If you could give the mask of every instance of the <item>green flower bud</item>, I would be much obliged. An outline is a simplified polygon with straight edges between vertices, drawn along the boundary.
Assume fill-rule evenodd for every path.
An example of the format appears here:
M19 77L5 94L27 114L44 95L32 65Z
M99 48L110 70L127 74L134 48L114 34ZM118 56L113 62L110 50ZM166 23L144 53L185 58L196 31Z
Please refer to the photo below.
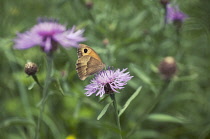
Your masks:
M163 77L164 79L168 80L172 78L175 74L177 70L176 62L174 58L169 56L167 57L165 57L161 62L159 66L159 72Z
M36 64L32 62L27 62L29 63L25 64L25 68L24 69L26 74L30 76L31 75L35 75L38 70L38 68Z

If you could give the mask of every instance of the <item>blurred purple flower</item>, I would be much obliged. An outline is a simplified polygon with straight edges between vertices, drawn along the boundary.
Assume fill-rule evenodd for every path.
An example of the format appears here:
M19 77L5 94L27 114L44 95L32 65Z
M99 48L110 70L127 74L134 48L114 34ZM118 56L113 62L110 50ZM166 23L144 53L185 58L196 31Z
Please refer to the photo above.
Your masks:
M77 47L79 42L87 40L82 36L84 31L85 30L78 30L76 31L74 25L71 29L67 30L65 26L60 24L55 20L39 20L39 23L31 28L30 30L25 32L26 33L18 33L17 36L14 41L15 43L14 48L19 49L27 49L33 47L37 45L41 46L42 50L46 51L44 52L49 52L57 49L58 45L59 44L66 48L73 46L73 47Z
M169 4L168 3L166 8L167 12L166 16L167 20L167 23L174 22L178 22L176 21L183 22L187 17L188 16L179 10L178 6L174 6L174 7Z
M122 89L124 88L123 86L127 84L127 80L128 81L134 76L130 76L129 72L124 72L128 69L123 69L121 72L120 69L114 70L109 69L100 72L96 75L94 79L92 79L90 84L85 87L85 90L88 92L84 93L88 96L89 96L96 93L96 96L100 95L101 98L104 94L111 94L115 92L120 93L116 90L118 89Z

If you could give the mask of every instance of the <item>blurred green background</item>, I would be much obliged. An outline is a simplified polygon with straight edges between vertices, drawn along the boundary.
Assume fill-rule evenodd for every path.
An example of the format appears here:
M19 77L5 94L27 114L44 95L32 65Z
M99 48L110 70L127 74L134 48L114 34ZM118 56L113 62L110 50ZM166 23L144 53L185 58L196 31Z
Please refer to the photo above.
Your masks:
M88 39L84 43L95 49L98 53L103 61L106 65L121 69L126 68L134 78L116 96L119 106L123 106L128 98L134 93L139 86L143 86L141 92L132 102L121 118L121 122L124 138L135 139L153 138L158 139L210 139L210 88L209 84L210 78L210 48L209 44L210 38L210 0L204 0L176 1L182 11L190 17L184 22L178 38L174 24L167 24L164 29L164 11L163 7L158 0L129 0L125 1L119 0L93 0L91 1L79 0L2 0L0 2L0 72L0 139L31 139L34 137L36 125L39 113L38 103L40 102L42 95L38 86L34 82L32 78L27 76L24 72L24 66L28 60L34 62L40 67L37 75L41 83L44 83L46 72L46 56L37 46L27 50L14 50L12 41L16 36L16 32L23 32L35 25L37 17L46 17L58 19L60 23L67 25L69 28L75 25L79 28L85 28L85 32L84 36ZM99 97L94 96L88 97L84 95L85 91L84 88L93 76L84 81L80 81L75 70L75 64L77 59L76 48L68 49L68 50L61 48L54 53L54 62L53 81L50 87L50 95L47 101L43 117L40 135L40 139L67 139L111 139L118 138L114 116L114 111L111 106L105 115L99 121L96 119L101 110L110 100L99 102ZM171 56L175 58L177 63L178 72L166 88L163 81L158 72L158 66L161 60L167 56ZM157 103L154 102L158 93L165 93ZM153 108L149 108L155 104Z

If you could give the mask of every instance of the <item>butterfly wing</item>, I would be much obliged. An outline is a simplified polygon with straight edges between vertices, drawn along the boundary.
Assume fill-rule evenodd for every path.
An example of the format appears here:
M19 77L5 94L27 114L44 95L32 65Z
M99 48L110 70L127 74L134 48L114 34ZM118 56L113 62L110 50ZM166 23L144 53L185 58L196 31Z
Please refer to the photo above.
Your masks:
M76 64L76 68L79 78L82 80L84 80L89 76L102 70L105 66L105 65L102 61L98 55L93 49L88 46L84 44L80 44L78 50L77 49L78 59Z
M90 47L84 44L79 44L79 48L77 50L78 58L82 58L80 57L88 55L90 56L96 59L97 59L97 60L102 62L102 61L97 53Z
M76 68L78 75L81 80L84 80L89 76L102 70L105 66L105 64L104 64L100 61L99 61L93 57L92 57L88 55L80 57L77 61Z

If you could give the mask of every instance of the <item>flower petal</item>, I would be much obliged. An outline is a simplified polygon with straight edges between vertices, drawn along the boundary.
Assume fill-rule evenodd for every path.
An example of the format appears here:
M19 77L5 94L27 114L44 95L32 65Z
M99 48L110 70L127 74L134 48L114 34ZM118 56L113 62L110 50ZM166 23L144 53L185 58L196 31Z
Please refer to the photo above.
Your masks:
M89 96L96 93L96 96L100 95L101 98L106 92L104 91L107 90L109 90L108 94L109 92L110 94L110 89L114 92L119 93L118 89L122 89L125 87L123 86L127 84L127 82L134 76L130 76L129 72L124 72L128 69L123 69L121 72L120 69L114 70L112 70L108 69L110 70L105 70L100 72L96 75L94 79L92 79L90 84L85 87L85 90L88 92L84 93L88 96ZM107 88L105 89L105 87L109 87L111 88ZM107 85L108 84L110 85Z
M37 35L27 31L28 32L22 33L17 34L17 38L15 39L14 40L15 43L14 48L19 49L27 49L37 45L40 45L42 43L42 39L41 37Z

